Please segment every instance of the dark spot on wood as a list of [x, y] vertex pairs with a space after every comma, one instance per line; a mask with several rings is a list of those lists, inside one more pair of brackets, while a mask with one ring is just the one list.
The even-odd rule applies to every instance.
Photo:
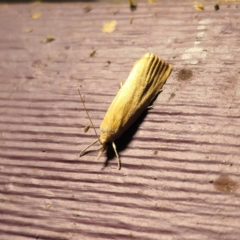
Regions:
[[34, 60], [32, 64], [32, 67], [37, 68], [44, 66], [43, 65], [42, 61], [40, 60]]
[[43, 149], [42, 152], [46, 152], [47, 151]]
[[135, 11], [137, 9], [137, 5], [130, 5], [130, 7], [131, 11]]
[[156, 176], [154, 179], [155, 180], [157, 180]]
[[107, 61], [107, 64], [104, 66], [107, 67], [111, 64], [111, 61]]
[[72, 47], [70, 46], [65, 46], [65, 49], [68, 50]]
[[214, 183], [214, 185], [215, 189], [221, 192], [228, 193], [235, 193], [239, 187], [239, 184], [235, 181], [231, 179], [228, 175], [220, 175]]
[[135, 1], [131, 0], [130, 3], [130, 7], [131, 11], [135, 11], [137, 9], [137, 5], [136, 5]]
[[93, 50], [90, 54], [90, 57], [95, 57], [96, 55], [97, 50]]
[[35, 78], [31, 76], [26, 76], [26, 79], [31, 80], [33, 80]]
[[91, 11], [93, 9], [89, 6], [87, 6], [83, 8], [84, 12], [87, 13]]
[[158, 155], [158, 151], [156, 149], [153, 154], [153, 155], [157, 156]]
[[211, 183], [211, 184], [215, 182], [212, 180], [210, 180], [209, 183]]
[[176, 96], [176, 94], [175, 93], [171, 93], [169, 100], [170, 100]]
[[220, 8], [218, 4], [214, 4], [216, 5], [214, 7], [217, 12]]
[[187, 69], [181, 69], [178, 74], [178, 79], [181, 80], [187, 80], [191, 78], [192, 76], [193, 75], [191, 70]]

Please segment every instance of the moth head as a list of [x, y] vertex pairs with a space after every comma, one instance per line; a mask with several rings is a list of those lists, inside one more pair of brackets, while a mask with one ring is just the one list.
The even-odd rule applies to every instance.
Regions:
[[98, 158], [96, 159], [99, 159], [106, 149], [107, 147], [106, 142], [102, 143], [100, 139], [100, 141], [101, 145], [99, 151]]

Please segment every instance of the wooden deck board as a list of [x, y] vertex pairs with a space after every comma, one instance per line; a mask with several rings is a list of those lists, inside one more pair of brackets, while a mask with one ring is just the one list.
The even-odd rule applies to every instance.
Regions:
[[[131, 12], [127, 3], [83, 2], [62, 3], [18, 4], [0, 5], [0, 168], [0, 228], [1, 240], [46, 239], [51, 240], [108, 239], [202, 239], [238, 239], [240, 232], [239, 224], [240, 140], [240, 78], [240, 58], [239, 3], [220, 4], [220, 11], [214, 11], [213, 2], [206, 1], [205, 11], [196, 11], [191, 1], [184, 0], [174, 1], [168, 0], [151, 4], [140, 2], [136, 11]], [[83, 129], [89, 122], [77, 92], [79, 85], [95, 127], [99, 126], [107, 109], [119, 88], [119, 83], [126, 79], [135, 61], [147, 52], [152, 52], [173, 65], [173, 71], [153, 106], [117, 143], [122, 162], [122, 170], [118, 172], [116, 159], [111, 150], [97, 161], [98, 144], [82, 157], [78, 158], [79, 151], [96, 138], [92, 128], [85, 134]], [[105, 21], [117, 20], [116, 31], [104, 34], [101, 29]], [[184, 79], [181, 70], [190, 71], [193, 75], [188, 79]], [[43, 43], [47, 36], [54, 36], [54, 42]], [[30, 15], [37, 12], [42, 13], [38, 19], [32, 19]], [[102, 171], [106, 158], [111, 159]], [[90, 7], [92, 11], [86, 12], [85, 7]], [[95, 56], [90, 56], [95, 49]]]

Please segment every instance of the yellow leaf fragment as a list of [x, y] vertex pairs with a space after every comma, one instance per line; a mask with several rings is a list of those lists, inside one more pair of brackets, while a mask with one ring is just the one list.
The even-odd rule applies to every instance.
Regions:
[[103, 27], [102, 28], [102, 32], [106, 33], [110, 33], [114, 31], [116, 27], [117, 23], [114, 19], [113, 21], [111, 21], [104, 23]]
[[197, 4], [194, 6], [195, 10], [200, 11], [204, 10], [204, 5], [202, 4]]
[[37, 19], [41, 16], [41, 12], [36, 12], [31, 15], [31, 16], [33, 19]]
[[55, 37], [53, 36], [49, 36], [51, 35], [47, 36], [46, 35], [45, 39], [44, 39], [40, 42], [44, 43], [48, 43], [51, 42], [55, 40]]
[[148, 0], [148, 3], [151, 4], [155, 2], [157, 2], [157, 0]]
[[46, 204], [45, 208], [46, 206], [46, 209], [50, 209], [51, 207], [51, 205], [50, 204]]
[[25, 27], [24, 29], [23, 27], [23, 32], [27, 33], [31, 33], [34, 29], [31, 27]]

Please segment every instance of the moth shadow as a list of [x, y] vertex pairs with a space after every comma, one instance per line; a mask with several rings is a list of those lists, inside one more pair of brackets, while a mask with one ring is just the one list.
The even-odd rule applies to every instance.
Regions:
[[[121, 159], [122, 161], [120, 152], [124, 150], [128, 145], [131, 141], [135, 134], [147, 115], [148, 115], [148, 111], [152, 109], [146, 109], [134, 123], [129, 128], [129, 129], [124, 132], [119, 139], [118, 138], [115, 142], [117, 148], [117, 152], [119, 153], [120, 160]], [[106, 154], [107, 158], [104, 164], [104, 165], [103, 169], [108, 166], [109, 161], [114, 160], [116, 161], [116, 167], [117, 165], [117, 159], [111, 143], [108, 143], [108, 147], [106, 151]], [[153, 102], [155, 100], [154, 98]]]

